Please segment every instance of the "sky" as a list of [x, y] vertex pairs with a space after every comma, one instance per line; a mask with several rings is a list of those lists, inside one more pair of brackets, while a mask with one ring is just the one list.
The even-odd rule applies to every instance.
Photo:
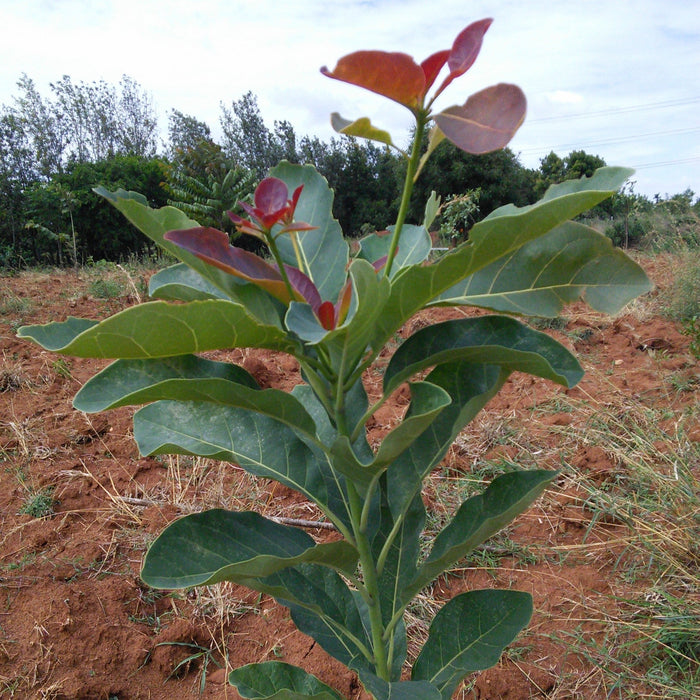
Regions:
[[132, 78], [149, 94], [160, 117], [162, 137], [167, 137], [167, 115], [173, 108], [207, 122], [217, 138], [222, 104], [229, 105], [250, 90], [257, 96], [262, 115], [270, 128], [275, 120], [290, 120], [297, 134], [331, 139], [330, 112], [338, 112], [347, 119], [369, 116], [373, 124], [390, 131], [396, 144], [406, 145], [412, 116], [404, 107], [362, 90], [320, 75], [320, 66], [334, 67], [339, 57], [359, 49], [408, 52], [419, 62], [436, 51], [449, 48], [457, 34], [471, 22], [490, 16], [494, 19], [475, 65], [443, 93], [437, 107], [463, 104], [469, 95], [497, 82], [517, 83], [528, 97], [528, 117], [510, 144], [524, 166], [535, 168], [551, 150], [563, 157], [578, 148], [601, 157], [609, 164], [635, 167], [634, 191], [649, 197], [671, 195], [690, 189], [700, 195], [700, 0], [193, 0], [0, 0], [0, 104], [11, 105], [18, 92], [16, 82], [26, 72], [45, 98], [51, 95], [49, 84], [68, 74], [74, 83], [104, 80], [116, 86], [124, 74]]

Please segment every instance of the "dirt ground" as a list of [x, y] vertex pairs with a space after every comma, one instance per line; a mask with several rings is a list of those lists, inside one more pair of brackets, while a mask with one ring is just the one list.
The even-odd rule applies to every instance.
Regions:
[[[150, 590], [139, 580], [140, 560], [148, 543], [172, 519], [202, 507], [253, 508], [266, 515], [312, 519], [318, 514], [295, 494], [276, 483], [251, 479], [236, 466], [183, 458], [143, 458], [132, 440], [131, 408], [88, 416], [72, 409], [71, 400], [79, 388], [104, 362], [60, 357], [14, 337], [17, 327], [68, 317], [102, 318], [137, 300], [127, 292], [115, 298], [96, 298], [88, 293], [88, 280], [66, 271], [1, 278], [0, 357], [0, 698], [118, 699], [239, 698], [226, 681], [226, 671], [248, 662], [279, 659], [304, 667], [349, 698], [365, 698], [355, 678], [293, 626], [286, 611], [270, 599], [229, 584], [195, 591], [166, 593]], [[566, 322], [548, 331], [577, 352], [587, 373], [580, 385], [569, 392], [544, 381], [517, 374], [459, 439], [426, 487], [425, 501], [432, 516], [446, 518], [467, 476], [485, 480], [509, 463], [563, 470], [555, 488], [515, 522], [506, 535], [439, 580], [412, 611], [408, 622], [413, 648], [425, 633], [420, 614], [456, 594], [472, 588], [509, 587], [533, 593], [535, 612], [530, 628], [496, 667], [468, 680], [456, 697], [519, 700], [533, 697], [602, 699], [610, 691], [594, 658], [577, 651], [586, 640], [592, 644], [603, 634], [602, 622], [619, 613], [616, 601], [642, 592], [652, 584], [640, 574], [632, 582], [620, 574], [623, 558], [634, 555], [625, 546], [626, 524], [591, 508], [583, 483], [608, 483], [625, 467], [619, 454], [588, 432], [595, 410], [612, 407], [622, 412], [650, 407], [669, 436], [681, 425], [686, 439], [698, 444], [698, 368], [677, 325], [655, 313], [654, 299], [673, 277], [671, 257], [644, 262], [658, 289], [614, 319], [601, 316], [578, 304], [565, 311]], [[235, 350], [226, 355], [251, 370], [262, 386], [289, 387], [299, 380], [295, 361], [277, 354]], [[382, 436], [405, 408], [405, 395], [400, 391], [370, 425], [370, 442]], [[381, 372], [367, 373], [367, 392], [376, 394]], [[418, 317], [401, 332], [405, 336], [427, 321]], [[329, 537], [327, 530], [310, 529], [312, 536]], [[662, 454], [673, 443], [657, 445]]]

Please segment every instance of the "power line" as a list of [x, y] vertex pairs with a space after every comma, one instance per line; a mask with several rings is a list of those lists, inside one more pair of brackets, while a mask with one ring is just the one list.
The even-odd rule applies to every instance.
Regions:
[[643, 169], [663, 166], [684, 164], [689, 163], [700, 162], [700, 157], [692, 157], [689, 158], [649, 163], [634, 166], [630, 166], [637, 170]]
[[620, 143], [656, 136], [662, 136], [688, 133], [692, 133], [700, 131], [700, 127], [689, 128], [670, 130], [666, 130], [628, 136], [605, 139], [593, 142], [583, 143], [577, 142], [557, 145], [550, 147], [534, 147], [523, 149], [521, 153], [528, 154], [540, 152], [548, 148], [552, 150], [571, 148], [583, 148]]
[[594, 111], [565, 115], [546, 117], [542, 117], [528, 120], [528, 123], [575, 119], [627, 113], [631, 112], [658, 109], [688, 105], [700, 102], [700, 95], [695, 97], [648, 103], [626, 107], [612, 108], [604, 110]]

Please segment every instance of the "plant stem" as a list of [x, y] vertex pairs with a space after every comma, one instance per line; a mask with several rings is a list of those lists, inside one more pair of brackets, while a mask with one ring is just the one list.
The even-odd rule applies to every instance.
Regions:
[[269, 248], [274, 258], [281, 276], [284, 282], [290, 297], [290, 301], [293, 301], [297, 299], [297, 295], [294, 291], [284, 267], [284, 264], [275, 242], [271, 235], [266, 236], [266, 237]]
[[366, 532], [361, 529], [362, 513], [363, 509], [360, 497], [353, 483], [348, 481], [348, 490], [357, 547], [359, 553], [365, 589], [368, 595], [367, 603], [370, 621], [375, 669], [378, 676], [389, 683], [390, 675], [387, 654], [387, 650], [384, 640], [384, 630], [381, 607], [379, 597], [379, 587], [377, 573]]
[[391, 241], [385, 269], [385, 276], [389, 277], [398, 247], [401, 232], [408, 210], [414, 183], [414, 176], [420, 161], [420, 156], [421, 144], [427, 120], [427, 112], [416, 112], [416, 129], [410, 158], [407, 165], [407, 169], [401, 203]]

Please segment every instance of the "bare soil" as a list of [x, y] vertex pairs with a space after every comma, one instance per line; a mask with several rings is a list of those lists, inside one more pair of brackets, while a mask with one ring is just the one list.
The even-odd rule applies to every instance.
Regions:
[[[88, 416], [71, 408], [74, 393], [106, 362], [60, 357], [14, 337], [18, 326], [64, 319], [69, 315], [99, 319], [137, 301], [126, 292], [116, 299], [90, 297], [86, 275], [25, 273], [0, 280], [0, 422], [0, 698], [154, 700], [195, 697], [237, 700], [238, 695], [226, 682], [226, 671], [248, 662], [276, 659], [303, 666], [350, 699], [365, 698], [355, 677], [293, 626], [286, 611], [272, 600], [229, 584], [199, 591], [166, 593], [149, 590], [138, 578], [144, 548], [166, 524], [178, 516], [203, 507], [253, 508], [266, 515], [313, 520], [319, 515], [296, 494], [273, 482], [254, 480], [235, 466], [182, 458], [141, 458], [132, 439], [131, 408]], [[508, 530], [507, 552], [501, 540], [465, 562], [429, 590], [409, 621], [412, 650], [425, 631], [420, 614], [465, 589], [507, 586], [533, 593], [536, 612], [529, 629], [497, 666], [470, 679], [457, 697], [520, 700], [539, 697], [604, 698], [607, 692], [599, 667], [565, 640], [599, 640], [603, 622], [616, 614], [617, 599], [641, 593], [652, 584], [641, 575], [631, 582], [623, 576], [625, 524], [591, 510], [580, 478], [607, 484], [624, 466], [611, 448], [586, 438], [591, 413], [570, 410], [575, 403], [590, 407], [651, 407], [666, 423], [661, 427], [671, 435], [681, 420], [688, 440], [700, 441], [697, 406], [698, 368], [677, 325], [655, 313], [655, 298], [673, 277], [673, 259], [659, 258], [644, 264], [658, 289], [616, 318], [603, 317], [578, 304], [565, 312], [566, 323], [550, 332], [577, 352], [588, 374], [571, 391], [517, 374], [461, 437], [426, 487], [425, 500], [432, 517], [445, 519], [456, 502], [449, 490], [461, 487], [466, 476], [515, 463], [563, 470], [556, 486]], [[246, 366], [263, 386], [289, 387], [299, 380], [295, 361], [273, 353], [235, 350], [225, 356]], [[371, 423], [370, 440], [378, 440], [406, 408], [406, 393], [399, 391]], [[412, 320], [402, 332], [405, 337], [426, 322], [455, 312], [438, 311]], [[369, 393], [377, 393], [382, 371], [371, 371], [365, 379]], [[327, 530], [311, 529], [312, 536], [331, 537]]]

